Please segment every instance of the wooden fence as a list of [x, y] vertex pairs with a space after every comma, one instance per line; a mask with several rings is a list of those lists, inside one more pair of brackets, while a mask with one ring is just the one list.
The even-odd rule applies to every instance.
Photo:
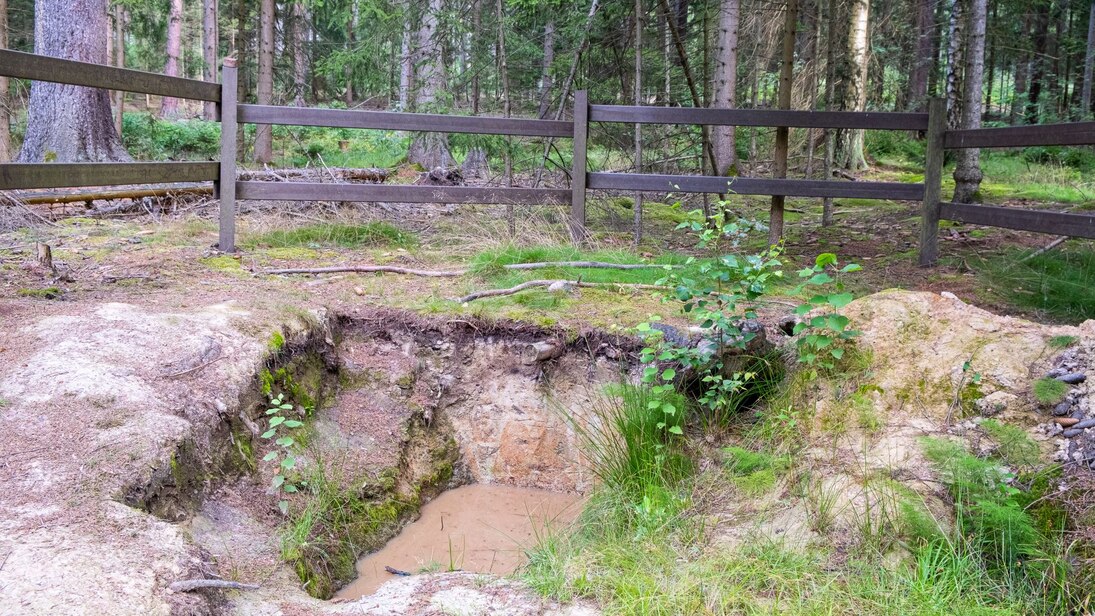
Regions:
[[[586, 91], [576, 91], [572, 121], [563, 121], [305, 108], [239, 104], [237, 100], [237, 71], [232, 60], [225, 60], [220, 84], [216, 84], [0, 49], [0, 73], [11, 77], [214, 102], [222, 126], [219, 162], [175, 162], [0, 164], [0, 190], [177, 182], [212, 182], [220, 204], [219, 249], [229, 252], [235, 250], [236, 199], [316, 201], [382, 201], [417, 203], [570, 204], [569, 230], [576, 243], [586, 239], [586, 197], [588, 190], [613, 190], [906, 200], [922, 202], [920, 264], [933, 265], [938, 255], [938, 221], [942, 219], [1061, 235], [1095, 237], [1095, 216], [940, 202], [945, 149], [1095, 144], [1094, 122], [953, 131], [946, 131], [943, 101], [931, 100], [927, 113], [843, 112], [683, 108], [589, 104]], [[263, 125], [285, 125], [523, 136], [572, 139], [571, 188], [455, 187], [243, 181], [237, 179], [237, 127], [240, 122]], [[924, 183], [905, 183], [587, 172], [587, 144], [590, 122], [637, 124], [667, 124], [924, 131], [927, 139]]]

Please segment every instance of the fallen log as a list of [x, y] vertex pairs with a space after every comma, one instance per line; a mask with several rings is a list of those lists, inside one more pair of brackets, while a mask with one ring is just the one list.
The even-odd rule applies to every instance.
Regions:
[[284, 181], [288, 178], [305, 178], [330, 174], [340, 179], [349, 180], [365, 181], [377, 183], [385, 182], [390, 173], [387, 169], [379, 168], [291, 168], [289, 169], [252, 170], [246, 170], [238, 172], [238, 179], [242, 180], [275, 181]]
[[529, 365], [555, 358], [561, 355], [565, 349], [563, 341], [556, 339], [532, 342], [526, 346], [523, 353], [523, 363]]
[[494, 289], [475, 292], [454, 300], [462, 304], [484, 298], [505, 296], [512, 295], [531, 288], [542, 287], [549, 287], [554, 284], [559, 283], [584, 288], [613, 288], [633, 290], [668, 290], [673, 287], [661, 285], [626, 283], [571, 281], [547, 279], [528, 281], [506, 289]]
[[208, 588], [220, 589], [243, 590], [254, 590], [261, 587], [257, 584], [249, 584], [226, 580], [210, 579], [192, 579], [175, 582], [169, 585], [168, 589], [173, 592], [190, 592], [196, 590]]
[[119, 200], [128, 199], [139, 199], [149, 197], [176, 196], [181, 195], [212, 195], [213, 191], [212, 187], [188, 187], [186, 188], [158, 188], [102, 191], [66, 194], [62, 193], [54, 193], [38, 195], [28, 195], [20, 199], [23, 203], [29, 205], [53, 204]]
[[576, 268], [628, 270], [673, 267], [660, 264], [621, 264], [593, 261], [558, 261], [554, 262], [519, 263], [503, 265], [502, 267], [506, 269], [517, 270], [526, 270], [559, 267]]

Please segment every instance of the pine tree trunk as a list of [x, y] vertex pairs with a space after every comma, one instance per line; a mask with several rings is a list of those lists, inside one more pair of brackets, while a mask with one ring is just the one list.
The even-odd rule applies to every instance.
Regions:
[[[430, 110], [439, 103], [439, 97], [446, 92], [446, 77], [438, 28], [442, 9], [442, 0], [429, 0], [428, 6], [424, 7], [418, 32], [418, 42], [421, 52], [421, 70], [416, 105], [419, 111]], [[453, 161], [449, 149], [447, 135], [436, 133], [423, 133], [412, 142], [408, 154], [408, 161], [428, 169], [451, 166]]]
[[915, 14], [916, 50], [915, 61], [909, 80], [909, 84], [906, 105], [907, 110], [925, 110], [928, 96], [929, 75], [934, 63], [932, 37], [934, 23], [933, 4], [932, 0], [917, 0], [917, 8]]
[[1082, 81], [1081, 100], [1081, 118], [1086, 119], [1092, 116], [1093, 109], [1092, 104], [1092, 88], [1093, 70], [1095, 70], [1095, 0], [1093, 0], [1089, 9], [1089, 14], [1085, 58]]
[[[347, 51], [353, 53], [356, 42], [356, 37], [359, 20], [359, 10], [357, 2], [353, 2], [351, 9], [351, 18], [347, 25]], [[353, 106], [354, 102], [354, 73], [352, 64], [348, 63], [344, 68], [344, 78], [345, 82], [344, 91], [344, 103], [348, 108]]]
[[[125, 39], [124, 35], [128, 16], [124, 4], [114, 4], [114, 14], [113, 19], [114, 31], [112, 35], [114, 39], [114, 50], [113, 65], [119, 68], [125, 68]], [[123, 132], [124, 108], [127, 93], [115, 90], [112, 94], [112, 104], [114, 108], [114, 119], [115, 131], [121, 136]]]
[[[170, 76], [179, 76], [179, 59], [181, 51], [181, 42], [183, 11], [183, 0], [170, 0], [169, 15], [166, 36], [166, 59], [164, 74]], [[163, 97], [161, 111], [161, 117], [172, 118], [179, 116], [179, 99], [171, 97]]]
[[[736, 96], [736, 85], [740, 11], [739, 0], [721, 0], [719, 12], [718, 29], [714, 69], [714, 86], [713, 107], [726, 109], [733, 108]], [[718, 126], [711, 129], [713, 145], [716, 155], [715, 173], [720, 176], [737, 176], [736, 153], [734, 126]]]
[[[634, 82], [633, 103], [637, 106], [641, 104], [642, 98], [642, 49], [643, 11], [642, 0], [635, 0], [634, 12], [635, 36]], [[634, 195], [633, 212], [633, 246], [637, 249], [642, 241], [643, 223], [643, 193], [637, 191]], [[642, 137], [641, 124], [636, 123], [634, 127], [634, 157], [635, 173], [642, 173]]]
[[[783, 110], [790, 110], [793, 84], [793, 68], [798, 16], [798, 0], [787, 0], [785, 14], [777, 107]], [[785, 178], [787, 174], [787, 162], [789, 142], [789, 127], [777, 127], [776, 132], [773, 171], [773, 178]], [[785, 196], [775, 194], [771, 199], [769, 226], [769, 244], [774, 245], [780, 242], [783, 236]]]
[[[113, 125], [109, 94], [105, 90], [45, 82], [33, 81], [28, 110], [28, 125], [18, 162], [40, 162], [126, 161], [130, 160]], [[35, 0], [35, 33], [34, 50], [36, 54], [107, 65], [106, 43], [109, 26], [106, 0]]]
[[[10, 163], [12, 153], [11, 148], [10, 115], [9, 108], [9, 78], [5, 76], [0, 76], [0, 163]], [[0, 0], [0, 48], [8, 49], [8, 33], [7, 0]]]
[[1028, 52], [1024, 50], [1023, 54], [1017, 59], [1014, 74], [1013, 97], [1011, 102], [1010, 123], [1013, 125], [1019, 124], [1023, 119], [1028, 99], [1028, 78], [1031, 62]]
[[[480, 110], [481, 88], [480, 74], [483, 63], [481, 37], [477, 36], [473, 36], [472, 43], [471, 60], [473, 73], [471, 102], [473, 115], [478, 115]], [[473, 32], [477, 33], [480, 32], [482, 25], [482, 0], [474, 0], [472, 7]]]
[[964, 64], [963, 57], [964, 47], [965, 21], [963, 16], [966, 0], [950, 0], [950, 10], [948, 33], [948, 43], [946, 85], [945, 95], [947, 114], [947, 129], [956, 129], [961, 123], [961, 102], [960, 97], [962, 72]]
[[[274, 28], [275, 10], [275, 0], [260, 0], [258, 68], [258, 76], [256, 96], [256, 103], [262, 105], [269, 105], [273, 103]], [[259, 163], [271, 163], [273, 158], [272, 147], [272, 133], [270, 125], [260, 125], [256, 127], [254, 153], [254, 160]]]
[[552, 66], [554, 62], [555, 32], [555, 19], [549, 18], [544, 29], [544, 38], [538, 115], [541, 119], [546, 118], [550, 109], [553, 80]]
[[[217, 10], [218, 4], [217, 0], [203, 0], [202, 39], [203, 67], [203, 80], [210, 82], [217, 82], [218, 51], [218, 31]], [[203, 107], [203, 118], [207, 120], [214, 120], [216, 116], [216, 103], [206, 102]]]
[[1050, 3], [1042, 3], [1035, 14], [1034, 31], [1034, 53], [1032, 59], [1028, 98], [1025, 117], [1027, 123], [1034, 124], [1038, 122], [1040, 114], [1040, 104], [1041, 92], [1043, 88], [1046, 70], [1046, 55], [1048, 40], [1048, 30], [1050, 14]]
[[[986, 32], [987, 0], [970, 0], [968, 15], [967, 41], [965, 75], [963, 81], [963, 108], [961, 129], [975, 129], [981, 127], [985, 42]], [[971, 203], [980, 200], [979, 189], [982, 178], [982, 173], [979, 164], [979, 149], [964, 149], [958, 151], [957, 165], [953, 175], [956, 183], [954, 201], [960, 203]]]
[[302, 2], [295, 2], [292, 7], [292, 42], [293, 64], [294, 106], [301, 107], [305, 105], [304, 93], [307, 88], [306, 59], [304, 49], [304, 35], [306, 15], [304, 6]]
[[[869, 0], [851, 0], [851, 6], [848, 37], [848, 66], [845, 76], [843, 109], [853, 111], [865, 111], [867, 98], [868, 53]], [[838, 160], [843, 168], [851, 170], [861, 170], [867, 168], [864, 152], [864, 130], [860, 129], [841, 130], [838, 141]]]
[[414, 87], [416, 56], [414, 52], [415, 47], [412, 41], [413, 31], [411, 25], [411, 1], [407, 0], [403, 5], [403, 31], [401, 40], [399, 102], [398, 111], [407, 111], [411, 109], [412, 99], [411, 94]]

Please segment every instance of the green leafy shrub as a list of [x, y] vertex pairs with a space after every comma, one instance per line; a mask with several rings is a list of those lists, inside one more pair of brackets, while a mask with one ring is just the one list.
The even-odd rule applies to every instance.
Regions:
[[[277, 448], [263, 456], [263, 462], [276, 464], [269, 492], [276, 494], [292, 494], [298, 492], [302, 485], [289, 480], [287, 474], [296, 468], [297, 460], [293, 450], [296, 440], [286, 432], [299, 428], [303, 425], [301, 421], [289, 418], [285, 414], [294, 410], [294, 405], [284, 400], [283, 393], [271, 398], [269, 407], [264, 414], [268, 417], [268, 428], [260, 438], [271, 440]], [[281, 497], [277, 506], [284, 516], [288, 514], [288, 501]]]
[[[795, 314], [801, 317], [813, 312], [809, 319], [795, 325], [793, 332], [799, 353], [799, 360], [808, 365], [814, 365], [831, 370], [845, 354], [845, 348], [841, 343], [858, 336], [859, 332], [849, 328], [850, 322], [848, 318], [836, 312], [854, 299], [853, 295], [844, 291], [843, 284], [827, 272], [827, 268], [835, 268], [839, 265], [835, 253], [822, 253], [815, 260], [815, 264], [798, 272], [799, 277], [805, 280], [796, 291], [801, 292], [811, 286], [825, 286], [835, 283], [837, 293], [828, 294], [824, 293], [814, 295], [805, 303], [796, 308]], [[861, 267], [856, 264], [849, 264], [838, 270], [842, 273], [860, 271]]]

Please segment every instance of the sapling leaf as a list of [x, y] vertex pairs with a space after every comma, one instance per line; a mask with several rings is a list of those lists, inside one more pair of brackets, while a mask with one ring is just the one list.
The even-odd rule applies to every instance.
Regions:
[[837, 294], [829, 295], [827, 299], [828, 303], [832, 305], [834, 308], [838, 309], [842, 308], [851, 302], [854, 298], [853, 294], [849, 293], [839, 293]]
[[292, 457], [287, 457], [281, 461], [281, 467], [288, 470], [294, 468], [296, 464], [296, 458]]
[[838, 347], [832, 349], [829, 351], [832, 356], [837, 359], [842, 359], [844, 353], [844, 349]]
[[661, 377], [663, 381], [671, 381], [675, 378], [676, 374], [676, 370], [670, 368], [663, 371]]
[[281, 416], [276, 416], [271, 418], [269, 423], [270, 427], [275, 427], [285, 422], [285, 418]]
[[289, 428], [299, 428], [304, 424], [300, 421], [296, 420], [286, 420], [283, 425]]
[[674, 434], [681, 435], [683, 435], [683, 432], [682, 428], [678, 425], [674, 425], [669, 427], [668, 431]]
[[269, 429], [261, 435], [261, 438], [266, 439], [272, 438], [276, 433], [276, 429]]
[[277, 459], [279, 455], [279, 451], [271, 451], [262, 458], [263, 462], [268, 462]]
[[284, 475], [278, 474], [272, 478], [272, 488], [276, 490], [281, 487], [284, 483], [286, 479]]
[[278, 502], [278, 507], [283, 515], [288, 515], [288, 502], [284, 500]]
[[285, 437], [278, 438], [275, 442], [278, 446], [287, 447], [292, 446], [295, 442], [292, 437], [285, 436]]

